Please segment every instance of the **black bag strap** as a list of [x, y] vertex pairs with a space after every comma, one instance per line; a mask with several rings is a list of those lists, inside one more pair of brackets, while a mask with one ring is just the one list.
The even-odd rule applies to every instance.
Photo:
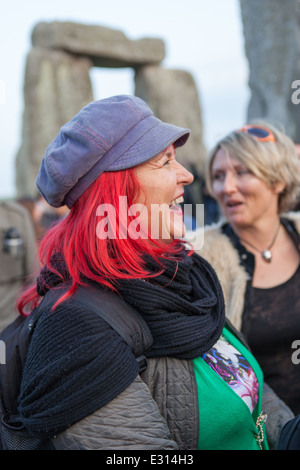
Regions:
[[[140, 366], [140, 372], [146, 368], [146, 359], [144, 355], [147, 350], [153, 345], [153, 337], [146, 322], [136, 310], [131, 305], [124, 301], [119, 294], [98, 286], [89, 285], [85, 286], [80, 285], [72, 296], [71, 299], [82, 305], [83, 308], [90, 308], [113, 328], [124, 340], [130, 347]], [[48, 291], [43, 301], [43, 305], [52, 304], [66, 292], [70, 286], [68, 285], [61, 288]]]
[[122, 299], [119, 294], [107, 290], [96, 288], [79, 286], [75, 296], [78, 301], [93, 307], [97, 314], [107, 322], [114, 329], [118, 332], [131, 348], [134, 353], [137, 357], [143, 354], [150, 348], [153, 343], [153, 337], [146, 322], [136, 310]]

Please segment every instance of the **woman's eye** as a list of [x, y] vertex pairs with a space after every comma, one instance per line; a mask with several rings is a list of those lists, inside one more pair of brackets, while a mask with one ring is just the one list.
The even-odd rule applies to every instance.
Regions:
[[219, 180], [219, 181], [223, 179], [224, 179], [224, 174], [222, 173], [216, 173], [215, 175], [214, 173], [212, 179], [215, 180]]
[[241, 170], [237, 170], [236, 173], [237, 175], [242, 176], [248, 174], [250, 174], [250, 171], [247, 169], [239, 169]]
[[164, 166], [167, 165], [169, 165], [171, 161], [172, 160], [167, 159], [169, 160], [167, 160], [164, 162]]

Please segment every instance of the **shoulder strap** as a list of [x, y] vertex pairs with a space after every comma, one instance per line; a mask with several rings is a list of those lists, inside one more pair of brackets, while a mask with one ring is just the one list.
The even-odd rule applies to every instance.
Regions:
[[[146, 359], [144, 355], [146, 351], [150, 348], [153, 343], [153, 337], [146, 322], [134, 308], [123, 300], [119, 294], [103, 288], [90, 285], [86, 286], [79, 286], [76, 292], [71, 298], [86, 308], [90, 308], [113, 328], [124, 340], [130, 347], [136, 358], [140, 366], [140, 372], [146, 368]], [[53, 296], [58, 299], [68, 288], [64, 288], [56, 291], [48, 291], [44, 300], [53, 303]]]
[[75, 296], [78, 301], [93, 308], [99, 316], [109, 324], [126, 342], [130, 346], [140, 365], [144, 369], [146, 364], [144, 354], [153, 344], [153, 337], [146, 322], [136, 310], [122, 299], [120, 295], [111, 291], [97, 288], [92, 286], [87, 287], [79, 286]]

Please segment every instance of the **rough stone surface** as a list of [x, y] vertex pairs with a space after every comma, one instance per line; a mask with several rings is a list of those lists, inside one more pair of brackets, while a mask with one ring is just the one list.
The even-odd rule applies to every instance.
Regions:
[[149, 66], [142, 68], [136, 72], [135, 79], [135, 94], [145, 100], [153, 111], [156, 116], [165, 121], [184, 127], [190, 128], [192, 132], [187, 143], [182, 149], [178, 149], [177, 152], [182, 163], [190, 167], [193, 165], [202, 173], [203, 169], [206, 152], [203, 142], [202, 134], [203, 130], [200, 103], [197, 88], [191, 74], [187, 71], [171, 69], [167, 69], [157, 66]]
[[[200, 103], [199, 97], [196, 85], [192, 76], [189, 72], [181, 70], [165, 69], [159, 66], [150, 66], [142, 68], [136, 72], [135, 79], [135, 94], [145, 100], [153, 111], [155, 115], [164, 121], [183, 127], [191, 129], [191, 134], [187, 142], [182, 148], [178, 148], [176, 152], [178, 160], [191, 171], [202, 175], [204, 171], [206, 151], [203, 141], [203, 128]], [[197, 180], [191, 186], [193, 202], [201, 203], [201, 192]]]
[[39, 48], [33, 48], [28, 54], [26, 64], [24, 86], [24, 103], [22, 137], [22, 142], [16, 158], [16, 178], [17, 194], [21, 197], [26, 195], [35, 196], [36, 190], [35, 179], [46, 148], [56, 135], [62, 125], [73, 117], [84, 105], [93, 100], [93, 96], [89, 73], [91, 62], [87, 57], [74, 57], [62, 51], [55, 51]]
[[92, 61], [94, 66], [105, 67], [130, 67], [134, 68], [143, 65], [160, 63], [165, 57], [165, 47], [164, 43], [161, 39], [153, 38], [145, 38], [137, 40], [131, 40], [126, 37], [123, 32], [101, 26], [80, 24], [71, 22], [40, 22], [34, 28], [32, 34], [32, 42], [33, 46], [44, 47], [63, 50], [75, 54], [80, 54], [88, 56]]
[[246, 55], [249, 63], [249, 84], [251, 96], [248, 108], [248, 120], [263, 118], [282, 128], [292, 139], [300, 138], [300, 106], [293, 103], [291, 97], [293, 92], [292, 85], [293, 81], [300, 78], [300, 53], [299, 0], [250, 0], [240, 0], [245, 42]]

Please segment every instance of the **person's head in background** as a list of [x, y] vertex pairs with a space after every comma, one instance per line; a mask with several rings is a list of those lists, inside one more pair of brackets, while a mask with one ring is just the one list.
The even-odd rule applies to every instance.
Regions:
[[258, 223], [261, 218], [270, 217], [277, 217], [283, 212], [288, 211], [294, 207], [299, 193], [300, 175], [298, 169], [298, 161], [294, 144], [291, 139], [282, 132], [265, 122], [259, 121], [243, 127], [232, 132], [218, 142], [210, 154], [207, 167], [207, 185], [211, 194], [217, 199], [224, 215], [233, 226], [240, 227]]

